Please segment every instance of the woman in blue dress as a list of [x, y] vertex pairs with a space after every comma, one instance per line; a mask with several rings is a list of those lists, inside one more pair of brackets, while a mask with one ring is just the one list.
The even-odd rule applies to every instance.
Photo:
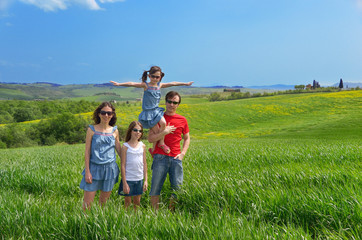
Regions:
[[[166, 126], [166, 122], [163, 116], [164, 112], [164, 108], [159, 107], [160, 97], [161, 99], [161, 93], [160, 88], [166, 88], [176, 86], [191, 86], [193, 82], [184, 83], [180, 82], [160, 83], [165, 74], [162, 71], [160, 67], [156, 66], [152, 66], [149, 71], [144, 71], [141, 83], [135, 82], [129, 82], [121, 83], [110, 81], [112, 83], [116, 86], [143, 88], [144, 90], [142, 106], [142, 111], [139, 116], [139, 121], [143, 126], [145, 128], [152, 129], [155, 133], [160, 132], [164, 130]], [[160, 139], [158, 143], [160, 148], [167, 154], [170, 152], [170, 148], [164, 143], [164, 139]], [[153, 149], [149, 149], [150, 153], [153, 154], [154, 146]], [[147, 81], [147, 76], [150, 80], [149, 84]]]
[[83, 176], [79, 187], [84, 190], [84, 194], [83, 209], [85, 210], [90, 209], [92, 203], [98, 190], [101, 190], [99, 201], [102, 206], [105, 204], [110, 195], [113, 188], [114, 184], [118, 182], [119, 168], [116, 162], [116, 156], [115, 149], [120, 156], [121, 150], [119, 139], [119, 133], [117, 127], [115, 124], [117, 120], [115, 110], [111, 103], [107, 102], [103, 102], [93, 113], [93, 119], [96, 125], [89, 125], [86, 136], [85, 159], [85, 168], [82, 174]]

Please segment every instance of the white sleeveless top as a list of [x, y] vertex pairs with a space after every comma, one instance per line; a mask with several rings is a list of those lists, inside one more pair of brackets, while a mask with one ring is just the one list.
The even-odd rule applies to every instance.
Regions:
[[139, 142], [139, 143], [136, 148], [133, 148], [126, 142], [122, 144], [127, 147], [126, 162], [125, 170], [126, 174], [126, 181], [136, 181], [143, 180], [143, 154], [144, 150], [143, 146], [144, 146], [143, 142]]

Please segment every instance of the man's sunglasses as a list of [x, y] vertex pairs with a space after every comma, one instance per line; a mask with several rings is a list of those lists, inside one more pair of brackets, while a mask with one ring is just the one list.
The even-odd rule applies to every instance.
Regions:
[[175, 105], [179, 104], [179, 102], [178, 102], [167, 100], [166, 102], [170, 104], [173, 103]]
[[132, 130], [132, 131], [142, 133], [143, 131], [144, 130], [140, 130], [135, 128], [133, 129]]
[[113, 112], [111, 111], [100, 111], [101, 116], [102, 115], [106, 115], [107, 114], [109, 116], [113, 115]]
[[158, 79], [162, 77], [161, 76], [151, 75], [149, 76], [152, 78]]

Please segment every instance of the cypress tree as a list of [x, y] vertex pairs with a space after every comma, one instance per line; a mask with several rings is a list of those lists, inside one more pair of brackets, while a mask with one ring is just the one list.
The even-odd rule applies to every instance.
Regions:
[[339, 88], [342, 89], [343, 87], [343, 82], [342, 78], [340, 79]]

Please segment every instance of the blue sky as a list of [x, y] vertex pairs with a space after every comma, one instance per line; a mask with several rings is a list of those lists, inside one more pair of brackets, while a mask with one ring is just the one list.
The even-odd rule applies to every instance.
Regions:
[[61, 84], [86, 83], [104, 83], [110, 81], [139, 81], [143, 71], [154, 65], [159, 65], [165, 73], [164, 81], [194, 81], [196, 86], [226, 85], [231, 86], [238, 85], [245, 86], [283, 84], [309, 84], [315, 79], [325, 86], [339, 82], [340, 77], [346, 82], [362, 82], [362, 0], [186, 0], [182, 1], [168, 0], [0, 0], [0, 82], [49, 82]]

